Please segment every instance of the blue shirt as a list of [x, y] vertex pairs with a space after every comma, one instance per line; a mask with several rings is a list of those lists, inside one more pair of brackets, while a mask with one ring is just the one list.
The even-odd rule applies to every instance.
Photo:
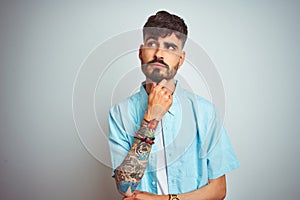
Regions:
[[[173, 102], [170, 108], [161, 121], [165, 147], [167, 165], [168, 187], [169, 193], [179, 194], [189, 192], [202, 187], [208, 184], [208, 180], [217, 178], [239, 166], [239, 163], [233, 150], [221, 121], [212, 103], [199, 96], [192, 93], [180, 87], [180, 83], [176, 82], [176, 88], [173, 95]], [[109, 118], [109, 142], [110, 146], [113, 170], [121, 164], [133, 144], [135, 134], [140, 126], [147, 108], [148, 98], [145, 88], [142, 85], [139, 92], [131, 96], [125, 100], [115, 105], [110, 109]], [[139, 190], [157, 194], [157, 184], [156, 167], [157, 153], [159, 150], [155, 144], [153, 144], [146, 171], [140, 183], [136, 189]]]

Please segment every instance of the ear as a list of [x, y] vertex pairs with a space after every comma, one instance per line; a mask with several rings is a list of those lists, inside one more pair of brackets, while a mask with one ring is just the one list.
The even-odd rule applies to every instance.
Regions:
[[140, 45], [139, 52], [139, 59], [142, 60], [142, 53], [143, 45]]
[[185, 57], [185, 51], [182, 51], [179, 59], [179, 67], [184, 63]]

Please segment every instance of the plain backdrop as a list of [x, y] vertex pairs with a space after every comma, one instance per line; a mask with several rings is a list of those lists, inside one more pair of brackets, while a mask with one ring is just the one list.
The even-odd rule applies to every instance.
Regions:
[[[228, 187], [227, 200], [278, 199], [300, 199], [299, 155], [300, 125], [298, 100], [300, 96], [299, 87], [300, 59], [300, 1], [266, 1], [143, 1], [132, 0], [124, 1], [15, 1], [1, 1], [0, 8], [0, 200], [84, 200], [120, 199], [111, 176], [111, 169], [96, 159], [87, 150], [78, 136], [73, 118], [72, 105], [72, 94], [74, 81], [79, 68], [86, 57], [97, 45], [115, 35], [142, 27], [148, 16], [159, 10], [164, 9], [183, 17], [189, 26], [190, 38], [202, 46], [215, 64], [222, 78], [226, 97], [226, 110], [225, 125], [241, 166], [227, 175]], [[106, 120], [107, 113], [102, 114]]]

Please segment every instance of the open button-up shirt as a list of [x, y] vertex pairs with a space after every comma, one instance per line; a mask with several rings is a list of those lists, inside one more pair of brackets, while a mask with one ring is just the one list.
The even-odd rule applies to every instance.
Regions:
[[[173, 102], [170, 108], [163, 118], [162, 121], [165, 145], [165, 152], [167, 165], [168, 187], [169, 193], [179, 194], [189, 192], [202, 187], [208, 184], [208, 180], [215, 179], [238, 167], [239, 163], [234, 152], [222, 123], [213, 104], [203, 98], [188, 91], [180, 87], [180, 85], [176, 80], [176, 88], [173, 95]], [[133, 143], [135, 134], [140, 126], [147, 108], [148, 96], [145, 89], [142, 84], [139, 92], [131, 96], [125, 100], [115, 105], [110, 109], [109, 118], [109, 142], [110, 146], [113, 170], [120, 165], [128, 153]], [[162, 149], [158, 149], [156, 144], [153, 144], [148, 164], [144, 175], [136, 190], [139, 190], [157, 194], [157, 178], [156, 173], [157, 167], [157, 153]]]

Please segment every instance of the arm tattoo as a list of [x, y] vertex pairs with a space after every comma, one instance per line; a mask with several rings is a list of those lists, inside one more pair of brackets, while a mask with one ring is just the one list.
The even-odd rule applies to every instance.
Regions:
[[[149, 156], [151, 149], [151, 144], [142, 139], [136, 138], [129, 152], [120, 166], [115, 169], [115, 178], [117, 185], [119, 191], [124, 194], [129, 190], [132, 194], [134, 192], [144, 174], [146, 168], [148, 163]], [[149, 138], [154, 140], [155, 131], [157, 124], [153, 127], [153, 123], [149, 125], [150, 122], [143, 120], [142, 124], [140, 128], [137, 132], [137, 134], [140, 137]]]

